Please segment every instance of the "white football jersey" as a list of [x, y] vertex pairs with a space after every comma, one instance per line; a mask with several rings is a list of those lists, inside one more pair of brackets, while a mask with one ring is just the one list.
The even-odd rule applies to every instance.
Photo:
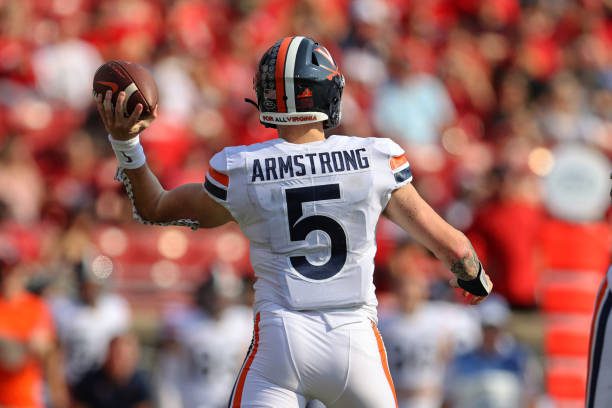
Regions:
[[178, 351], [162, 356], [159, 369], [164, 372], [159, 375], [157, 387], [164, 390], [173, 390], [177, 397], [177, 401], [163, 405], [170, 407], [217, 408], [226, 407], [237, 375], [248, 347], [253, 328], [252, 310], [243, 306], [235, 306], [224, 310], [219, 318], [215, 319], [198, 310], [189, 310], [177, 315], [172, 315], [168, 324], [173, 338], [178, 345]]
[[56, 298], [51, 301], [51, 306], [59, 338], [65, 353], [65, 359], [68, 383], [74, 384], [88, 371], [100, 365], [105, 357], [110, 339], [128, 330], [131, 322], [129, 307], [127, 303], [122, 297], [112, 294], [101, 294], [94, 306], [85, 305], [77, 300], [68, 298]]
[[300, 144], [289, 143], [283, 139], [276, 139], [254, 145], [225, 148], [211, 159], [204, 186], [211, 197], [228, 209], [250, 241], [250, 257], [257, 279], [255, 286], [255, 310], [271, 309], [278, 307], [294, 310], [328, 310], [354, 308], [366, 308], [374, 319], [376, 302], [373, 282], [374, 256], [376, 251], [375, 230], [379, 217], [389, 201], [392, 191], [412, 180], [409, 164], [402, 148], [390, 139], [353, 137], [334, 135], [323, 141]]
[[[391, 373], [398, 395], [400, 407], [439, 407], [442, 399], [442, 385], [451, 345], [451, 333], [446, 330], [437, 309], [426, 303], [413, 313], [408, 315], [398, 312], [393, 313], [382, 319], [379, 326], [384, 341]], [[410, 397], [403, 399], [401, 395], [418, 394], [422, 389], [431, 391], [418, 398]]]

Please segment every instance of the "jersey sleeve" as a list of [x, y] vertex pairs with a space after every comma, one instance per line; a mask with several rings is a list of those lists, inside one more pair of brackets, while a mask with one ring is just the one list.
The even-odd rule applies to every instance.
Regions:
[[204, 188], [210, 197], [225, 207], [227, 207], [228, 197], [228, 192], [230, 180], [227, 153], [226, 148], [213, 156], [209, 163], [209, 168], [205, 176], [204, 184]]
[[375, 147], [381, 156], [381, 160], [379, 170], [389, 189], [392, 191], [412, 181], [412, 174], [409, 162], [402, 147], [390, 139], [386, 138], [381, 138], [376, 140]]
[[375, 138], [373, 144], [376, 161], [375, 185], [381, 201], [382, 208], [386, 207], [391, 197], [393, 191], [411, 182], [412, 180], [412, 175], [409, 162], [403, 149], [398, 144], [387, 138]]

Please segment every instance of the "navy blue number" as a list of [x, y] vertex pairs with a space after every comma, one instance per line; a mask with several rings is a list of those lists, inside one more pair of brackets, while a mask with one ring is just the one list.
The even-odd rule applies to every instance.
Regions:
[[314, 215], [302, 218], [303, 212], [302, 203], [337, 199], [341, 198], [339, 184], [328, 184], [308, 187], [285, 189], [290, 237], [290, 241], [304, 241], [310, 232], [317, 230], [327, 233], [331, 242], [331, 256], [325, 264], [319, 265], [313, 265], [303, 256], [294, 256], [289, 258], [294, 269], [307, 278], [321, 280], [329, 278], [340, 272], [345, 263], [347, 256], [347, 242], [345, 233], [340, 224], [332, 218], [322, 215]]

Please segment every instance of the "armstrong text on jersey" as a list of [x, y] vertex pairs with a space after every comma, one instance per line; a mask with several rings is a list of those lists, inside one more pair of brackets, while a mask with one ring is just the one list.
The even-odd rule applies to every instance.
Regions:
[[323, 175], [333, 173], [354, 171], [369, 168], [370, 165], [365, 148], [334, 151], [329, 152], [307, 153], [254, 159], [251, 164], [251, 182], [255, 182], [271, 181], [288, 178], [315, 175]]

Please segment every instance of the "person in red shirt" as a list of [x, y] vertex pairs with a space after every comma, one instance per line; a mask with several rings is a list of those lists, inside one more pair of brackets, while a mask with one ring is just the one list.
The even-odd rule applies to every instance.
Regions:
[[[55, 354], [54, 331], [50, 312], [42, 300], [26, 291], [24, 285], [25, 277], [18, 253], [11, 246], [0, 247], [0, 406], [7, 408], [25, 407], [32, 408], [43, 407], [43, 383], [45, 368], [56, 364], [50, 364]], [[49, 383], [54, 406], [65, 406], [66, 400], [65, 393], [61, 394], [61, 379], [51, 374], [55, 370], [49, 370]]]

